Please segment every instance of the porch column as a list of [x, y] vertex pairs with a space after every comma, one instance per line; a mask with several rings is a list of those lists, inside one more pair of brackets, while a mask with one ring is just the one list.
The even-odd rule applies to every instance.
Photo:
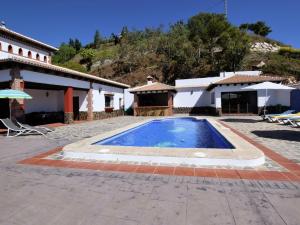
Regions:
[[134, 96], [133, 111], [134, 109], [134, 116], [138, 116], [137, 108], [138, 106], [138, 97], [136, 93], [135, 92]]
[[87, 114], [88, 112], [87, 119], [88, 121], [92, 121], [94, 119], [93, 110], [93, 92], [92, 85], [91, 83], [90, 88], [88, 91], [87, 102]]
[[68, 87], [64, 92], [64, 123], [68, 124], [73, 123], [73, 89], [72, 87]]
[[[11, 112], [11, 117], [14, 121], [15, 119], [19, 121], [24, 122], [25, 118], [25, 111], [24, 100], [22, 99], [11, 99], [9, 100]], [[21, 78], [20, 69], [18, 68], [14, 68], [10, 70], [10, 74], [11, 78], [10, 88], [16, 90], [24, 91], [25, 83], [22, 77]]]
[[168, 116], [174, 115], [173, 114], [173, 97], [172, 92], [169, 91], [168, 94], [168, 113], [169, 111]]

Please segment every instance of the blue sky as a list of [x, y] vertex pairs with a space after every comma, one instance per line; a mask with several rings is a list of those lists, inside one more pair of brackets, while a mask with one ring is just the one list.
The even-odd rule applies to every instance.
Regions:
[[[7, 0], [1, 2], [1, 9], [0, 19], [5, 21], [8, 28], [24, 34], [55, 46], [59, 46], [61, 42], [66, 41], [71, 37], [78, 38], [85, 44], [92, 41], [95, 30], [98, 29], [104, 36], [108, 36], [112, 33], [119, 33], [122, 27], [126, 25], [130, 28], [156, 27], [160, 25], [168, 26], [168, 24], [173, 23], [181, 19], [186, 21], [189, 17], [201, 12], [206, 12], [223, 13], [223, 0], [113, 0], [115, 1], [107, 0], [54, 0], [50, 1], [32, 0], [21, 1], [15, 0]], [[273, 31], [269, 36], [270, 37], [291, 45], [300, 49], [300, 31], [299, 27], [300, 21], [300, 0], [228, 0], [229, 21], [235, 25], [247, 22], [255, 22], [261, 19], [271, 26]]]

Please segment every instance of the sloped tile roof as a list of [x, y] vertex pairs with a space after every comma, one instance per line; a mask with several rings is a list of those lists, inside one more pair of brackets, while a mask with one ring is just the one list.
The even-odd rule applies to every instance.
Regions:
[[165, 84], [157, 82], [154, 82], [154, 83], [141, 86], [130, 89], [130, 91], [131, 93], [140, 92], [162, 91], [175, 91], [175, 88], [176, 87]]
[[29, 37], [16, 32], [11, 30], [4, 27], [0, 27], [0, 34], [5, 35], [28, 42], [41, 47], [48, 50], [52, 51], [56, 51], [58, 50], [57, 48], [52, 46], [39, 41]]
[[129, 88], [130, 86], [126, 84], [121, 83], [107, 79], [99, 77], [89, 74], [80, 72], [66, 68], [54, 65], [31, 59], [28, 59], [24, 57], [15, 56], [11, 56], [11, 57], [3, 59], [0, 59], [0, 65], [6, 63], [10, 62], [22, 64], [39, 68], [46, 69], [56, 72], [61, 72], [67, 74], [75, 76], [73, 77], [84, 78], [89, 79], [98, 82], [109, 84], [120, 87], [125, 88]]
[[271, 76], [260, 76], [242, 75], [235, 75], [228, 78], [221, 80], [213, 83], [218, 85], [221, 84], [232, 84], [249, 83], [253, 83], [269, 81], [282, 81], [286, 79], [281, 77], [275, 76], [277, 77]]
[[211, 90], [215, 87], [219, 85], [239, 84], [252, 83], [259, 83], [267, 81], [274, 82], [280, 82], [286, 80], [285, 78], [277, 76], [264, 74], [266, 75], [255, 76], [251, 75], [235, 75], [221, 80], [210, 84], [207, 89], [207, 90]]

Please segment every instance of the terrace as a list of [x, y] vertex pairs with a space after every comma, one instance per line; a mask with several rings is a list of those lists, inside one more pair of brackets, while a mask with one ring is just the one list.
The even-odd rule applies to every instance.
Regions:
[[10, 138], [0, 137], [1, 147], [0, 167], [1, 171], [0, 180], [1, 184], [0, 200], [3, 204], [0, 213], [0, 221], [11, 224], [94, 224], [100, 221], [104, 224], [245, 224], [252, 222], [259, 224], [297, 224], [300, 219], [298, 211], [300, 181], [300, 142], [299, 129], [272, 123], [261, 122], [261, 118], [254, 116], [235, 117], [219, 117], [219, 122], [228, 127], [239, 136], [259, 148], [266, 156], [265, 164], [256, 168], [237, 168], [226, 166], [210, 166], [194, 167], [149, 165], [90, 161], [63, 160], [58, 153], [62, 146], [90, 137], [112, 131], [118, 128], [145, 121], [145, 117], [121, 117], [61, 126], [57, 127], [54, 132], [48, 134], [46, 138], [38, 136], [23, 136], [16, 138]]

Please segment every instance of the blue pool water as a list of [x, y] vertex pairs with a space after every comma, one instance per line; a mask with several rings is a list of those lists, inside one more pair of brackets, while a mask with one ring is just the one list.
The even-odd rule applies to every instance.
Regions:
[[234, 148], [233, 145], [226, 140], [207, 120], [198, 120], [194, 118], [174, 118], [170, 119], [154, 120], [153, 121], [131, 129], [111, 137], [95, 143], [93, 144], [100, 145], [127, 146], [152, 147], [165, 147], [188, 148], [221, 148], [230, 149]]

